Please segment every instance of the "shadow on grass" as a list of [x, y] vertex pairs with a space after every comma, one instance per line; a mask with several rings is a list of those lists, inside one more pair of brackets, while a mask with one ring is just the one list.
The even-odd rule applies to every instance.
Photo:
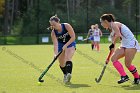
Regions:
[[105, 87], [106, 86], [107, 87], [111, 87], [122, 88], [126, 90], [140, 90], [140, 84], [138, 85], [132, 85], [134, 84], [130, 85], [111, 85], [107, 84], [109, 85], [105, 84], [97, 84]]
[[92, 87], [87, 84], [78, 84], [68, 83], [64, 85], [67, 87], [71, 88], [75, 88], [88, 87]]
[[130, 86], [120, 86], [126, 90], [140, 90], [140, 85], [134, 85]]
[[98, 84], [99, 86], [110, 87], [121, 88], [121, 86], [108, 84]]

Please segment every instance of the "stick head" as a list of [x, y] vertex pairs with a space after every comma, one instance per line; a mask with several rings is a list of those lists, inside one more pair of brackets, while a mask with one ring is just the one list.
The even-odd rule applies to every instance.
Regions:
[[96, 83], [99, 83], [99, 81], [96, 77], [95, 79]]
[[44, 82], [44, 80], [39, 80], [39, 82]]

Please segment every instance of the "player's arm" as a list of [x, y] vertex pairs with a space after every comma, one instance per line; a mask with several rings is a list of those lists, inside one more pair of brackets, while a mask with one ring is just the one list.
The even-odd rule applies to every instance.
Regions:
[[118, 26], [113, 23], [112, 28], [114, 31], [114, 36], [112, 38], [112, 43], [109, 47], [110, 50], [114, 49], [116, 42], [121, 36], [120, 31], [118, 27]]
[[90, 30], [89, 30], [86, 38], [87, 40], [90, 34]]
[[65, 23], [65, 26], [71, 38], [70, 39], [65, 45], [66, 47], [72, 43], [74, 40], [75, 42], [75, 33], [71, 25], [67, 23], [66, 25]]
[[51, 36], [54, 46], [54, 51], [55, 57], [58, 53], [58, 42], [55, 34], [53, 30], [52, 29]]
[[117, 40], [121, 37], [121, 34], [119, 29], [117, 25], [116, 26], [114, 22], [112, 27], [115, 32], [115, 34], [113, 38], [112, 42], [115, 46]]

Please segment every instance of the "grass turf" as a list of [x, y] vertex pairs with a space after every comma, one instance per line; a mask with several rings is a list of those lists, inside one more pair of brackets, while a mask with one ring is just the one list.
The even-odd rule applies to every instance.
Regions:
[[[118, 74], [112, 65], [112, 63], [110, 62], [100, 83], [98, 85], [95, 81], [95, 78], [99, 76], [103, 66], [105, 60], [108, 54], [108, 44], [101, 44], [101, 52], [91, 51], [90, 44], [80, 44], [78, 45], [77, 46], [77, 50], [73, 58], [73, 63], [74, 65], [72, 77], [71, 84], [67, 85], [62, 84], [63, 76], [63, 75], [59, 67], [58, 61], [53, 65], [44, 78], [45, 82], [39, 86], [37, 83], [38, 78], [43, 70], [49, 65], [53, 58], [53, 46], [51, 45], [32, 45], [4, 46], [0, 46], [0, 93], [87, 93], [119, 93], [140, 93], [140, 85], [132, 85], [131, 83], [133, 79], [133, 78], [130, 72], [125, 68], [125, 69], [129, 76], [131, 80], [123, 84], [119, 85], [115, 82], [120, 78]], [[140, 53], [138, 52], [135, 57], [134, 61], [133, 62], [137, 67], [137, 68], [140, 73]], [[119, 60], [124, 64], [123, 59]]]

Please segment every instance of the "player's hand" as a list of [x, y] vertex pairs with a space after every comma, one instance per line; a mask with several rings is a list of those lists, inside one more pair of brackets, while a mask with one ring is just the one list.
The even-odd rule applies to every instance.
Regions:
[[107, 65], [109, 61], [109, 60], [104, 61], [106, 62]]
[[57, 54], [54, 54], [54, 58], [56, 58]]
[[65, 50], [67, 47], [67, 45], [64, 45], [62, 49]]
[[113, 48], [114, 50], [115, 45], [112, 43], [109, 47], [110, 52]]

